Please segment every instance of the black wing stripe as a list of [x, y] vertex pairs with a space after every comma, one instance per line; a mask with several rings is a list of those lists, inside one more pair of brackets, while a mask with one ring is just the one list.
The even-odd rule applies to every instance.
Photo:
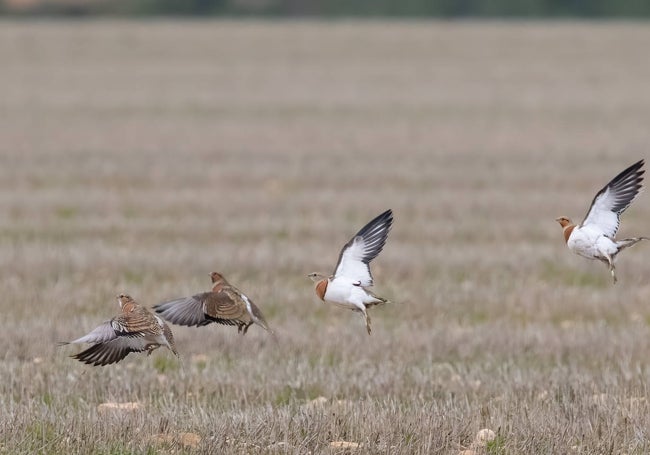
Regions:
[[107, 344], [96, 344], [72, 357], [82, 362], [90, 365], [99, 366], [107, 365], [119, 362], [131, 352], [136, 352], [132, 349], [128, 348], [116, 348]]
[[[392, 209], [389, 209], [376, 217], [364, 226], [349, 242], [345, 244], [341, 251], [333, 274], [335, 274], [339, 267], [345, 251], [352, 245], [357, 237], [362, 237], [365, 243], [363, 256], [361, 259], [364, 264], [368, 265], [382, 250], [386, 240], [393, 221]], [[370, 274], [369, 266], [368, 273]]]
[[598, 192], [592, 201], [590, 208], [585, 218], [581, 224], [582, 226], [590, 214], [596, 200], [609, 189], [614, 194], [613, 205], [610, 210], [619, 216], [627, 209], [639, 192], [642, 187], [643, 177], [645, 170], [641, 169], [644, 164], [644, 159], [641, 159], [624, 170], [616, 176], [604, 187]]
[[614, 205], [612, 211], [619, 214], [623, 212], [631, 203], [634, 198], [642, 187], [643, 175], [646, 172], [640, 168], [645, 164], [643, 159], [630, 166], [615, 177], [599, 194], [607, 190], [608, 186], [616, 196]]
[[367, 264], [381, 252], [386, 242], [389, 231], [392, 225], [393, 219], [392, 210], [389, 209], [372, 220], [356, 234], [355, 238], [360, 237], [364, 238], [365, 246], [364, 257], [362, 258], [363, 262]]
[[228, 319], [214, 318], [210, 318], [210, 322], [213, 322], [225, 325], [233, 326], [238, 325], [242, 324], [240, 323], [242, 322], [237, 319]]

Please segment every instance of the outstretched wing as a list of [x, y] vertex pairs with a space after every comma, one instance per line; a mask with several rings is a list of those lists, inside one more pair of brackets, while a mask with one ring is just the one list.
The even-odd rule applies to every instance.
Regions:
[[338, 262], [334, 272], [334, 277], [345, 277], [357, 282], [362, 286], [370, 286], [374, 283], [370, 270], [369, 263], [380, 253], [384, 246], [393, 221], [393, 217], [392, 210], [389, 209], [372, 220], [357, 233], [343, 248], [340, 254]]
[[618, 230], [620, 223], [620, 215], [625, 211], [638, 195], [642, 187], [643, 175], [645, 171], [642, 168], [644, 164], [643, 158], [629, 167], [616, 176], [603, 188], [597, 193], [585, 218], [581, 224], [581, 227], [587, 225], [596, 225], [607, 237], [614, 238]]
[[155, 305], [152, 308], [166, 320], [174, 324], [185, 326], [201, 326], [209, 324], [211, 321], [205, 317], [204, 302], [211, 292], [199, 294], [190, 297], [177, 299]]
[[146, 342], [140, 338], [121, 337], [105, 343], [95, 344], [89, 348], [71, 357], [90, 365], [99, 366], [107, 365], [119, 362], [131, 352], [140, 352], [145, 350]]
[[116, 339], [117, 335], [114, 329], [111, 324], [111, 321], [106, 321], [86, 335], [72, 341], [66, 342], [60, 344], [95, 343], [102, 343], [110, 341]]

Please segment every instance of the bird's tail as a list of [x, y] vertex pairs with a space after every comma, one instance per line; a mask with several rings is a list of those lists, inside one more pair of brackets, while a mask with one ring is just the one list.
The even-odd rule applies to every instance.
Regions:
[[393, 302], [388, 299], [384, 298], [373, 293], [367, 290], [365, 291], [372, 296], [376, 300], [372, 302], [366, 303], [365, 304], [366, 308], [373, 306], [376, 306], [386, 304], [392, 304]]
[[616, 244], [618, 248], [618, 252], [617, 253], [643, 240], [650, 240], [650, 238], [648, 237], [634, 237], [636, 238], [631, 238], [618, 240], [617, 239]]

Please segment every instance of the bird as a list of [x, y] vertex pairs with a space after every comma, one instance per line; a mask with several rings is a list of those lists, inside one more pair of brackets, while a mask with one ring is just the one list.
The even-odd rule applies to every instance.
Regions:
[[71, 357], [90, 365], [103, 366], [119, 362], [132, 352], [141, 352], [146, 351], [148, 355], [161, 346], [167, 347], [175, 356], [179, 357], [171, 330], [167, 324], [159, 317], [155, 315], [139, 304], [129, 294], [120, 294], [116, 297], [122, 311], [118, 315], [103, 323], [86, 335], [72, 341], [59, 343], [61, 345], [87, 343], [92, 343], [91, 347]]
[[212, 290], [194, 295], [190, 297], [184, 297], [164, 302], [154, 305], [153, 309], [167, 321], [177, 325], [198, 327], [207, 325], [214, 322], [220, 324], [237, 326], [239, 333], [246, 334], [249, 327], [253, 324], [257, 324], [274, 336], [274, 331], [270, 328], [261, 311], [251, 299], [238, 289], [231, 285], [219, 272], [212, 272], [210, 276], [213, 284]]
[[608, 267], [615, 285], [617, 279], [614, 262], [618, 254], [623, 250], [643, 240], [648, 240], [648, 237], [635, 237], [618, 240], [614, 239], [620, 224], [620, 216], [632, 203], [643, 188], [644, 160], [641, 159], [621, 172], [599, 191], [594, 198], [585, 218], [580, 225], [575, 225], [567, 216], [561, 216], [555, 219], [563, 229], [564, 238], [569, 250], [588, 259], [601, 261]]
[[371, 292], [368, 288], [373, 286], [373, 279], [369, 264], [382, 250], [386, 242], [388, 234], [393, 222], [393, 211], [389, 209], [379, 215], [369, 222], [348, 241], [341, 250], [338, 261], [333, 274], [329, 277], [320, 273], [311, 273], [307, 276], [315, 282], [315, 293], [324, 302], [328, 302], [361, 313], [365, 321], [367, 333], [371, 335], [371, 319], [367, 312], [369, 307], [386, 303], [390, 303], [390, 301]]

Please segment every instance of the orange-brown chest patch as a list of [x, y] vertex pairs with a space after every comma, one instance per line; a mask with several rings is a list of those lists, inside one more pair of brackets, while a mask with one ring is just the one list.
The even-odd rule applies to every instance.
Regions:
[[572, 232], [575, 227], [576, 226], [572, 224], [567, 226], [563, 228], [563, 231], [566, 244], [567, 243]]
[[323, 279], [316, 284], [315, 289], [316, 293], [321, 300], [324, 300], [324, 298], [327, 288], [328, 284], [328, 280], [327, 279]]

